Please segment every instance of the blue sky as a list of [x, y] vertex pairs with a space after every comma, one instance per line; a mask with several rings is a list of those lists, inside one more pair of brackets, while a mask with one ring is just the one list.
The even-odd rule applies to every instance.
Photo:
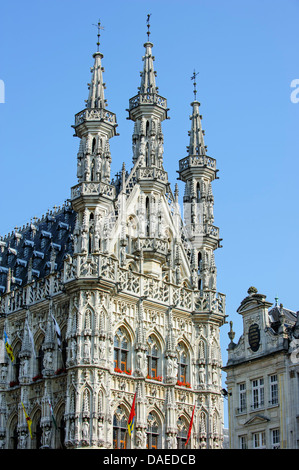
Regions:
[[[136, 94], [142, 67], [143, 43], [147, 40], [146, 15], [151, 12], [151, 40], [154, 44], [155, 66], [160, 94], [167, 97], [170, 119], [163, 123], [164, 139], [164, 164], [173, 188], [177, 180], [178, 160], [186, 155], [193, 88], [190, 78], [194, 69], [198, 72], [197, 87], [209, 155], [216, 159], [220, 179], [213, 183], [215, 202], [215, 225], [220, 227], [223, 248], [217, 251], [218, 290], [226, 294], [228, 321], [233, 320], [237, 340], [241, 333], [242, 321], [236, 310], [252, 284], [272, 302], [277, 295], [284, 306], [296, 311], [298, 307], [298, 207], [299, 103], [291, 102], [291, 82], [299, 77], [298, 46], [299, 1], [291, 0], [225, 0], [170, 0], [149, 1], [117, 0], [110, 2], [99, 0], [16, 1], [2, 3], [0, 22], [0, 78], [5, 84], [5, 103], [0, 103], [0, 152], [1, 160], [0, 211], [0, 234], [4, 235], [57, 205], [61, 205], [70, 195], [70, 187], [76, 184], [76, 156], [79, 142], [73, 135], [74, 114], [83, 109], [96, 45], [96, 24], [99, 18], [104, 28], [101, 37], [108, 109], [117, 115], [119, 137], [111, 139], [112, 175], [120, 170], [123, 161], [131, 169], [133, 123], [126, 119], [129, 99]], [[227, 363], [228, 324], [221, 329], [223, 363]], [[181, 196], [184, 190], [183, 183], [178, 182]]]

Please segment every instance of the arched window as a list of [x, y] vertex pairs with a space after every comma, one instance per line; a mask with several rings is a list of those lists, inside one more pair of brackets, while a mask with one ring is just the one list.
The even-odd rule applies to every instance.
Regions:
[[146, 236], [149, 236], [150, 234], [150, 213], [149, 202], [149, 198], [147, 195], [146, 200]]
[[42, 439], [42, 435], [43, 433], [41, 425], [41, 413], [39, 409], [34, 415], [32, 418], [32, 438], [33, 436], [32, 442], [30, 439], [30, 442], [31, 448], [35, 449], [39, 449], [41, 448], [43, 444]]
[[189, 373], [188, 368], [188, 355], [185, 347], [183, 344], [179, 344], [178, 349], [178, 381], [184, 384], [187, 382]]
[[66, 449], [65, 442], [65, 429], [66, 427], [64, 418], [62, 415], [60, 422], [58, 426], [59, 438], [59, 443], [58, 448], [61, 449]]
[[147, 449], [158, 449], [159, 431], [159, 423], [157, 418], [155, 414], [153, 413], [149, 413], [147, 421]]
[[156, 379], [160, 376], [159, 371], [159, 349], [156, 342], [155, 337], [151, 336], [150, 336], [147, 341], [148, 345], [147, 352], [147, 368], [148, 378]]
[[44, 355], [43, 346], [44, 338], [41, 338], [37, 343], [37, 353], [36, 360], [35, 373], [35, 377], [33, 378], [41, 378], [42, 376], [42, 372], [44, 368]]
[[177, 448], [179, 449], [183, 449], [190, 448], [190, 439], [187, 446], [185, 445], [187, 441], [188, 433], [189, 426], [187, 424], [185, 419], [181, 417], [177, 420], [177, 430], [178, 428], [177, 435]]
[[17, 424], [18, 426], [18, 419], [16, 415], [11, 423], [10, 430], [9, 449], [16, 449], [18, 448], [19, 438]]
[[196, 193], [197, 199], [197, 203], [199, 203], [201, 198], [200, 193], [200, 186], [199, 181], [196, 186]]
[[92, 153], [96, 152], [95, 151], [96, 145], [96, 138], [93, 138], [92, 145]]
[[61, 359], [62, 364], [62, 368], [65, 369], [66, 365], [67, 357], [67, 340], [66, 342], [64, 331], [62, 334], [63, 339], [62, 342]]
[[14, 356], [15, 358], [13, 364], [12, 362], [13, 367], [12, 376], [12, 383], [13, 381], [16, 385], [19, 384], [20, 365], [20, 361], [19, 354], [21, 348], [21, 344], [19, 342], [13, 349]]
[[114, 339], [114, 363], [115, 371], [124, 372], [128, 371], [129, 367], [128, 359], [129, 351], [129, 339], [127, 333], [124, 328], [119, 328], [116, 333]]
[[201, 252], [198, 252], [198, 275], [200, 275], [202, 267], [202, 256]]
[[148, 166], [150, 165], [150, 160], [149, 149], [149, 145], [147, 142], [145, 151], [146, 153], [146, 162], [145, 160], [146, 166]]
[[114, 414], [113, 419], [113, 448], [116, 449], [126, 449], [127, 447], [127, 424], [128, 418], [125, 411], [123, 407], [119, 406]]

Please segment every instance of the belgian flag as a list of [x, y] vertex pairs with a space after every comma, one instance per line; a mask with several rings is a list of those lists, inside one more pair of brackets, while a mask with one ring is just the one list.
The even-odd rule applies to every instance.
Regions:
[[135, 393], [132, 406], [129, 417], [128, 422], [128, 430], [130, 437], [133, 431], [135, 418], [136, 413], [135, 412], [135, 405], [136, 393]]

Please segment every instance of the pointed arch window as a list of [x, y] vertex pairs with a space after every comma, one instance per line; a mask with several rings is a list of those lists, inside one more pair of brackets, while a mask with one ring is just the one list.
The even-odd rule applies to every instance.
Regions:
[[18, 419], [16, 415], [13, 420], [10, 427], [10, 434], [9, 445], [9, 449], [17, 449], [18, 447], [19, 440], [18, 427]]
[[149, 236], [150, 234], [150, 211], [149, 202], [149, 198], [147, 195], [146, 200], [146, 236]]
[[202, 255], [200, 251], [198, 253], [198, 275], [200, 275], [202, 268]]
[[119, 406], [114, 414], [113, 419], [113, 448], [116, 449], [126, 449], [127, 447], [127, 422], [128, 418], [125, 411], [123, 407]]
[[200, 186], [199, 182], [197, 182], [196, 187], [196, 193], [197, 199], [197, 203], [199, 203], [201, 198], [200, 191]]
[[129, 353], [129, 339], [127, 333], [124, 328], [119, 328], [116, 333], [114, 339], [114, 367], [116, 372], [127, 372], [129, 364], [128, 365]]
[[92, 153], [95, 153], [96, 143], [96, 138], [93, 138], [92, 145]]
[[177, 420], [177, 427], [178, 431], [177, 432], [177, 449], [183, 449], [190, 448], [190, 440], [187, 445], [188, 446], [185, 445], [187, 441], [188, 433], [189, 426], [187, 425], [186, 420], [181, 417]]
[[149, 413], [147, 421], [147, 449], [156, 449], [158, 448], [159, 438], [159, 423], [157, 418], [155, 414], [153, 413]]
[[186, 349], [184, 345], [180, 344], [178, 347], [178, 382], [181, 384], [186, 384], [188, 379], [188, 372], [189, 374], [188, 367], [188, 354]]
[[12, 364], [13, 368], [12, 373], [12, 383], [16, 385], [20, 384], [19, 383], [20, 367], [20, 361], [19, 352], [20, 354], [21, 345], [19, 342], [13, 349], [15, 358], [13, 363]]
[[148, 339], [147, 344], [148, 342], [147, 355], [148, 377], [148, 378], [157, 379], [160, 377], [159, 374], [159, 357], [160, 355], [158, 346], [155, 337], [151, 336]]
[[41, 338], [37, 343], [37, 354], [35, 364], [35, 375], [33, 378], [34, 381], [38, 379], [42, 378], [42, 372], [44, 368], [44, 353], [43, 346], [44, 338]]
[[63, 415], [60, 420], [59, 426], [58, 429], [59, 439], [58, 448], [61, 449], [66, 449], [65, 442], [65, 438], [66, 434], [65, 432], [66, 426], [65, 421]]

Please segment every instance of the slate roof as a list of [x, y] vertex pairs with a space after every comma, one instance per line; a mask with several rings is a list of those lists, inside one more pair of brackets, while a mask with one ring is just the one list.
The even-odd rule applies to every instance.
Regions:
[[20, 286], [26, 285], [28, 281], [28, 268], [32, 267], [32, 280], [36, 279], [40, 279], [46, 276], [50, 273], [50, 265], [51, 253], [55, 252], [55, 271], [60, 271], [63, 267], [63, 260], [67, 254], [73, 254], [73, 248], [72, 235], [74, 228], [76, 218], [76, 214], [73, 210], [70, 205], [66, 203], [61, 209], [49, 212], [39, 220], [30, 223], [21, 230], [16, 230], [4, 238], [0, 238], [0, 295], [6, 291], [7, 285], [7, 276], [10, 268], [12, 279], [11, 286], [11, 290]]
[[285, 324], [289, 326], [293, 326], [296, 322], [297, 318], [297, 316], [296, 312], [290, 310], [283, 307], [281, 312], [281, 308], [277, 305], [276, 305], [271, 309], [268, 311], [270, 322], [273, 323], [280, 322], [280, 317], [282, 312], [285, 318]]

